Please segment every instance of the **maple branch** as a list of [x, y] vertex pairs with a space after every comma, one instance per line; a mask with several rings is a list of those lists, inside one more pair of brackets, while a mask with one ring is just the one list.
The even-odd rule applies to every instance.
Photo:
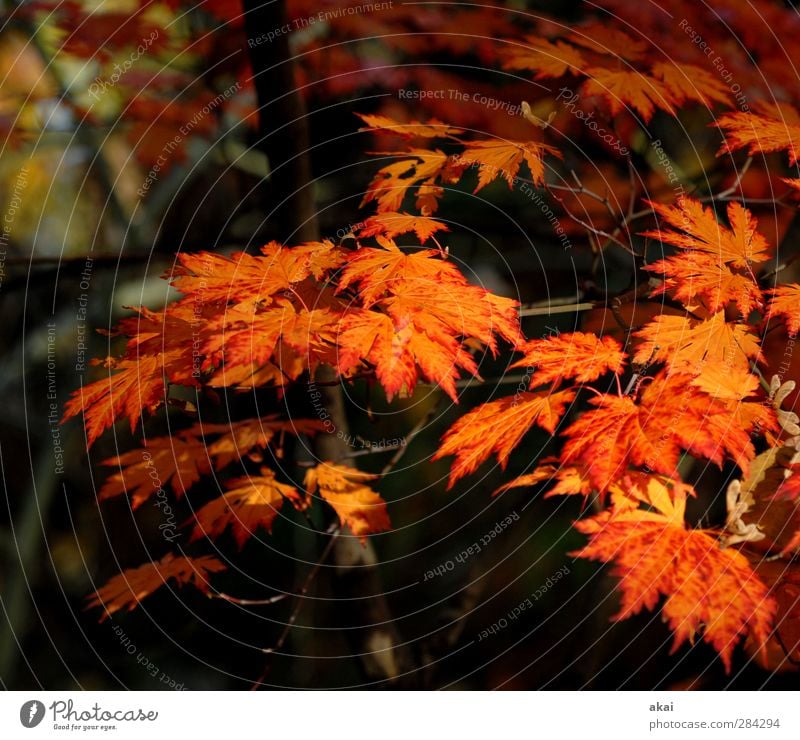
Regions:
[[[597, 236], [601, 236], [611, 242], [615, 243], [625, 251], [637, 259], [641, 259], [641, 255], [637, 253], [629, 246], [612, 234], [597, 228], [586, 222], [571, 212], [569, 208], [564, 203], [563, 199], [555, 196], [561, 205], [567, 217], [590, 233]], [[578, 190], [564, 187], [558, 189], [564, 189], [579, 194], [584, 194], [589, 195], [590, 191], [586, 190], [582, 185]], [[603, 203], [607, 200], [595, 194], [591, 194]]]
[[521, 308], [519, 312], [519, 317], [534, 316], [579, 312], [594, 309], [601, 305], [605, 305], [605, 303], [595, 302], [581, 302], [579, 303], [573, 303], [565, 304], [553, 303], [540, 307]]
[[736, 193], [740, 190], [741, 183], [745, 175], [750, 168], [753, 162], [753, 157], [749, 156], [745, 161], [740, 170], [737, 171], [735, 181], [730, 187], [716, 195], [715, 199], [721, 200]]
[[288, 620], [274, 646], [270, 648], [263, 648], [262, 651], [270, 656], [264, 671], [251, 687], [251, 690], [257, 690], [268, 676], [272, 666], [271, 656], [280, 653], [296, 622], [310, 587], [324, 563], [331, 553], [342, 531], [338, 524], [332, 524], [327, 531], [331, 536], [317, 561], [308, 574], [295, 598], [295, 604]]
[[290, 594], [280, 594], [264, 599], [245, 599], [234, 597], [222, 592], [216, 593], [209, 592], [209, 598], [214, 598], [224, 600], [241, 606], [266, 605], [277, 603], [287, 598]]

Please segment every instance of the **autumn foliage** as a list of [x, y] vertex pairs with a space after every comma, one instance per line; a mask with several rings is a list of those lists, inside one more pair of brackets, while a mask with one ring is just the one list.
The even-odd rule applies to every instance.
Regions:
[[[64, 419], [82, 416], [89, 446], [122, 420], [134, 431], [166, 406], [196, 411], [176, 389], [190, 388], [202, 399], [220, 390], [272, 389], [279, 398], [299, 384], [315, 383], [322, 368], [345, 387], [364, 378], [390, 402], [427, 384], [458, 404], [461, 380], [480, 377], [483, 358], [506, 356], [509, 369], [526, 369], [524, 387], [468, 410], [446, 431], [430, 459], [450, 461], [449, 489], [490, 461], [505, 467], [514, 451], [525, 453], [525, 436], [535, 427], [552, 436], [553, 457], [530, 458], [527, 473], [506, 481], [494, 495], [577, 496], [586, 510], [574, 526], [588, 539], [574, 556], [610, 564], [621, 594], [617, 619], [659, 608], [678, 646], [700, 639], [712, 645], [729, 671], [737, 644], [767, 660], [786, 619], [797, 619], [797, 606], [780, 592], [800, 548], [799, 420], [785, 402], [795, 383], [763, 349], [769, 336], [781, 331], [792, 345], [800, 324], [800, 284], [784, 281], [783, 232], [761, 228], [762, 213], [747, 202], [752, 178], [789, 204], [799, 182], [786, 167], [797, 165], [800, 116], [790, 102], [768, 101], [752, 61], [731, 51], [729, 64], [750, 94], [765, 95], [745, 108], [677, 23], [665, 30], [641, 9], [606, 1], [633, 25], [587, 20], [571, 27], [543, 19], [529, 28], [503, 26], [490, 10], [458, 11], [473, 23], [497, 28], [497, 39], [479, 52], [520, 77], [552, 84], [529, 90], [515, 138], [476, 127], [456, 105], [448, 111], [394, 108], [360, 115], [365, 147], [381, 158], [363, 197], [364, 218], [346, 239], [286, 245], [270, 242], [255, 252], [180, 252], [165, 278], [180, 296], [160, 312], [138, 307], [115, 328], [119, 354], [96, 361], [96, 380], [72, 394]], [[310, 466], [302, 483], [289, 483], [267, 462], [287, 438], [330, 434], [321, 420], [270, 416], [220, 424], [194, 423], [113, 458], [100, 499], [128, 496], [135, 508], [153, 495], [150, 469], [177, 498], [206, 476], [219, 474], [223, 489], [186, 523], [195, 545], [231, 533], [239, 549], [253, 536], [280, 527], [280, 512], [321, 506], [357, 539], [389, 529], [392, 506], [379, 495], [380, 477], [327, 459]], [[632, 262], [640, 283], [631, 292], [648, 310], [620, 326], [591, 324], [541, 338], [524, 336], [518, 301], [482, 288], [467, 266], [452, 259], [447, 246], [454, 226], [435, 217], [451, 191], [490, 192], [499, 199], [523, 184], [550, 200], [579, 248], [596, 255], [615, 248]], [[668, 188], [648, 157], [647, 124], [682, 127], [681, 116], [700, 118], [703, 135], [714, 138], [715, 191]], [[169, 579], [201, 588], [224, 566], [211, 556], [181, 554], [113, 577], [90, 601], [108, 614], [134, 605]], [[579, 91], [582, 105], [634, 154], [621, 158], [554, 100], [561, 83]], [[595, 193], [576, 164], [575, 150], [567, 130], [595, 152], [619, 192]], [[726, 516], [702, 523], [687, 511], [687, 502], [725, 498]], [[725, 472], [722, 490], [701, 490], [691, 470], [708, 464]], [[621, 295], [598, 298], [596, 307], [620, 314], [626, 304]], [[413, 23], [402, 8], [380, 19], [392, 29]], [[763, 576], [766, 559], [786, 563], [786, 577]], [[412, 36], [387, 42], [397, 54], [414, 54]], [[746, 13], [725, 2], [734, 26], [748, 24]], [[261, 465], [259, 474], [241, 477], [241, 460]], [[756, 61], [768, 54], [763, 42], [752, 42]], [[601, 203], [591, 219], [578, 203]], [[777, 159], [769, 170], [761, 165], [772, 152]], [[353, 19], [342, 22], [342, 36], [352, 31]], [[774, 86], [786, 83], [781, 71], [775, 70]]]

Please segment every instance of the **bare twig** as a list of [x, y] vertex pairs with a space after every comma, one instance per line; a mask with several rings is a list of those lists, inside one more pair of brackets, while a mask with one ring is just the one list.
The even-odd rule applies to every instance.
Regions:
[[214, 598], [224, 600], [242, 606], [269, 605], [280, 602], [288, 597], [288, 594], [280, 594], [264, 599], [244, 599], [232, 596], [225, 593], [220, 592], [218, 593], [209, 593], [209, 598]]

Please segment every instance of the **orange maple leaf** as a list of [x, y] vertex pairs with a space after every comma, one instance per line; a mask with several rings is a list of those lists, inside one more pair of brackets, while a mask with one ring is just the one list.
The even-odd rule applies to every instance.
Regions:
[[798, 163], [798, 147], [800, 147], [800, 113], [792, 106], [785, 103], [779, 104], [760, 101], [754, 104], [751, 112], [740, 111], [728, 113], [718, 118], [714, 124], [724, 131], [725, 141], [719, 151], [718, 155], [744, 148], [748, 148], [748, 154], [765, 153], [786, 150], [789, 156], [789, 162], [792, 166]]
[[627, 33], [604, 22], [594, 21], [578, 27], [566, 36], [569, 42], [598, 54], [612, 56], [615, 62], [620, 58], [635, 61], [641, 59], [649, 49], [649, 45], [646, 41], [632, 37]]
[[479, 167], [478, 184], [473, 192], [476, 193], [500, 176], [506, 180], [511, 189], [523, 159], [530, 170], [532, 182], [537, 185], [544, 184], [545, 174], [543, 158], [545, 154], [561, 157], [558, 150], [545, 144], [534, 142], [515, 142], [498, 139], [469, 142], [464, 150], [457, 158], [458, 163]]
[[341, 325], [337, 366], [340, 373], [349, 374], [365, 361], [374, 365], [376, 374], [390, 401], [396, 393], [410, 393], [418, 382], [418, 366], [425, 378], [441, 387], [453, 400], [457, 401], [455, 384], [459, 367], [472, 374], [477, 374], [477, 364], [452, 333], [432, 322], [426, 327], [420, 327], [410, 321], [396, 326], [388, 315], [369, 310], [357, 310], [346, 315]]
[[216, 440], [207, 444], [207, 455], [214, 460], [215, 469], [220, 470], [235, 461], [247, 457], [255, 462], [261, 462], [262, 458], [261, 451], [266, 449], [277, 435], [289, 434], [295, 436], [304, 435], [313, 436], [325, 429], [323, 422], [318, 420], [295, 418], [284, 420], [278, 418], [277, 413], [264, 417], [220, 424], [198, 424], [193, 429], [204, 436], [220, 435]]
[[309, 495], [313, 496], [318, 494], [334, 508], [342, 525], [349, 527], [353, 534], [364, 542], [369, 534], [389, 530], [391, 526], [385, 502], [367, 483], [381, 477], [362, 472], [352, 468], [328, 462], [323, 462], [307, 471], [305, 477], [305, 485]]
[[126, 359], [117, 361], [109, 360], [108, 368], [117, 371], [76, 391], [66, 403], [62, 422], [82, 413], [88, 445], [92, 445], [106, 429], [112, 426], [117, 419], [123, 416], [129, 418], [131, 430], [135, 429], [143, 410], [153, 411], [165, 401], [166, 391], [162, 371], [162, 359], [157, 356], [144, 356], [137, 361]]
[[704, 321], [695, 321], [684, 316], [662, 314], [655, 317], [634, 335], [642, 341], [638, 346], [634, 359], [635, 363], [646, 364], [652, 361], [665, 362], [668, 373], [681, 372], [702, 373], [708, 365], [720, 365], [726, 368], [748, 370], [751, 358], [756, 360], [761, 358], [759, 339], [746, 324], [726, 322], [724, 312], [720, 311]]
[[714, 312], [734, 300], [745, 318], [753, 309], [762, 306], [761, 293], [750, 264], [764, 261], [768, 256], [768, 244], [757, 230], [757, 222], [750, 212], [738, 203], [730, 203], [727, 211], [731, 229], [719, 224], [712, 210], [689, 198], [681, 198], [675, 207], [648, 202], [673, 230], [659, 229], [647, 231], [642, 234], [690, 252], [675, 255], [648, 265], [645, 269], [665, 275], [665, 283], [653, 292], [655, 296], [669, 290], [680, 300], [689, 306], [698, 297], [706, 301], [708, 310]]
[[657, 107], [675, 116], [674, 97], [669, 86], [655, 78], [637, 71], [612, 69], [600, 67], [594, 67], [586, 70], [588, 78], [582, 85], [584, 95], [601, 97], [607, 101], [612, 115], [616, 115], [629, 107], [639, 112], [644, 122], [649, 122]]
[[265, 417], [221, 424], [198, 423], [173, 435], [146, 439], [142, 447], [103, 461], [101, 465], [120, 468], [105, 481], [98, 495], [100, 501], [126, 493], [131, 496], [132, 506], [136, 508], [157, 493], [159, 489], [168, 486], [179, 496], [186, 492], [203, 475], [210, 472], [212, 461], [215, 469], [220, 470], [236, 460], [247, 458], [255, 462], [263, 461], [262, 453], [277, 434], [305, 435], [312, 436], [325, 428], [319, 420], [302, 419], [280, 420], [276, 413]]
[[208, 579], [209, 574], [225, 570], [223, 563], [211, 556], [192, 558], [185, 556], [176, 556], [169, 552], [161, 561], [147, 563], [134, 569], [128, 569], [113, 577], [87, 600], [86, 608], [102, 607], [104, 611], [100, 618], [101, 622], [114, 613], [126, 607], [129, 611], [138, 606], [142, 600], [167, 583], [170, 579], [174, 579], [178, 585], [191, 584], [204, 593], [208, 592], [210, 587]]
[[530, 380], [530, 388], [554, 382], [559, 382], [566, 379], [573, 379], [580, 383], [586, 383], [596, 380], [608, 371], [619, 373], [624, 365], [625, 355], [619, 342], [614, 338], [607, 336], [601, 339], [594, 334], [579, 332], [572, 332], [529, 341], [518, 347], [524, 356], [510, 367], [536, 368]]
[[465, 286], [468, 282], [455, 264], [449, 260], [443, 259], [441, 254], [436, 250], [403, 251], [391, 239], [378, 236], [377, 240], [382, 248], [362, 247], [351, 256], [341, 273], [337, 294], [353, 285], [357, 286], [361, 300], [366, 307], [370, 306], [382, 296], [395, 290], [407, 282], [421, 284], [425, 290], [439, 292], [443, 284]]
[[[421, 243], [425, 243], [436, 231], [449, 231], [447, 225], [429, 217], [412, 215], [405, 213], [396, 213], [384, 212], [372, 216], [365, 220], [358, 230], [359, 237], [367, 237], [379, 235], [390, 238], [414, 231]], [[348, 260], [348, 264], [352, 265], [352, 260]]]
[[137, 508], [160, 490], [169, 485], [178, 496], [182, 495], [205, 474], [210, 471], [210, 464], [204, 442], [189, 431], [170, 436], [158, 437], [147, 440], [143, 448], [131, 450], [120, 455], [103, 461], [104, 465], [120, 469], [106, 480], [98, 495], [99, 502], [123, 494], [130, 494], [132, 507]]
[[457, 182], [465, 165], [456, 165], [454, 161], [440, 150], [410, 149], [407, 153], [413, 157], [394, 162], [380, 169], [373, 178], [366, 191], [361, 203], [361, 207], [375, 200], [379, 212], [398, 212], [409, 189], [413, 187], [417, 189], [417, 208], [426, 215], [435, 211], [443, 191], [437, 180], [447, 183]]
[[732, 414], [735, 422], [744, 429], [749, 430], [756, 429], [762, 432], [767, 430], [776, 432], [780, 429], [774, 409], [762, 399], [758, 401], [745, 400], [759, 395], [760, 386], [758, 377], [742, 367], [732, 367], [717, 363], [710, 363], [704, 366], [703, 372], [692, 380], [692, 384], [725, 405]]
[[544, 482], [556, 481], [556, 485], [545, 493], [544, 498], [548, 498], [557, 495], [572, 495], [579, 494], [587, 497], [592, 490], [591, 482], [586, 471], [574, 466], [555, 465], [544, 463], [531, 473], [520, 476], [501, 486], [492, 493], [493, 497], [513, 488], [528, 487]]
[[455, 128], [437, 121], [430, 121], [426, 123], [421, 123], [417, 121], [400, 122], [383, 115], [362, 114], [356, 113], [368, 126], [359, 130], [364, 131], [385, 131], [409, 139], [417, 137], [424, 138], [448, 138], [454, 135], [463, 133], [462, 129]]
[[673, 652], [684, 642], [692, 642], [698, 633], [718, 651], [728, 672], [734, 647], [743, 635], [750, 635], [762, 649], [770, 635], [776, 607], [765, 585], [752, 570], [746, 558], [734, 549], [721, 550], [715, 538], [701, 531], [685, 529], [682, 519], [683, 503], [679, 501], [670, 516], [659, 512], [630, 509], [614, 513], [605, 512], [593, 518], [576, 523], [577, 529], [590, 536], [589, 544], [572, 555], [615, 564], [612, 574], [620, 578], [621, 608], [615, 619], [625, 619], [645, 609], [652, 610], [663, 596], [662, 613], [674, 634]]
[[771, 319], [776, 316], [782, 316], [786, 324], [789, 333], [793, 335], [800, 332], [800, 284], [783, 285], [769, 291], [773, 296], [769, 304], [768, 315]]
[[459, 419], [445, 434], [441, 445], [432, 459], [437, 460], [445, 456], [455, 455], [449, 478], [448, 489], [452, 487], [459, 479], [473, 472], [494, 453], [501, 467], [505, 469], [510, 453], [534, 424], [553, 434], [566, 408], [575, 398], [575, 392], [569, 389], [553, 393], [538, 393], [524, 392], [479, 406]]
[[691, 385], [689, 378], [677, 374], [667, 377], [662, 373], [646, 386], [639, 403], [630, 398], [606, 394], [590, 399], [595, 409], [586, 412], [564, 431], [568, 438], [561, 456], [562, 463], [578, 465], [586, 469], [593, 485], [602, 493], [608, 490], [609, 486], [627, 473], [629, 466], [643, 466], [645, 470], [675, 476], [682, 449], [720, 465], [727, 454], [746, 472], [755, 452], [747, 431], [737, 424], [735, 414], [725, 405]]
[[178, 255], [179, 265], [165, 276], [179, 292], [195, 297], [193, 304], [222, 303], [251, 304], [263, 301], [270, 302], [276, 294], [288, 290], [314, 272], [317, 277], [325, 270], [338, 266], [343, 258], [343, 252], [330, 242], [316, 242], [291, 248], [282, 246], [275, 242], [271, 242], [261, 248], [261, 255], [254, 256], [240, 251], [229, 256], [205, 252]]
[[195, 513], [192, 520], [196, 523], [190, 541], [195, 541], [203, 537], [216, 539], [229, 527], [240, 550], [259, 526], [271, 533], [273, 523], [285, 499], [289, 500], [296, 508], [302, 510], [309, 505], [308, 499], [303, 497], [294, 487], [277, 481], [273, 472], [263, 467], [260, 476], [250, 476], [233, 479], [226, 483], [227, 491], [219, 497], [206, 504]]
[[706, 69], [690, 64], [676, 64], [672, 62], [658, 62], [652, 66], [651, 70], [653, 75], [664, 83], [669, 93], [671, 101], [676, 105], [680, 105], [688, 101], [695, 101], [709, 107], [715, 102], [725, 104], [730, 103], [731, 93], [730, 89], [723, 84], [719, 77], [714, 75]]
[[504, 69], [528, 69], [536, 71], [535, 79], [554, 78], [561, 77], [566, 74], [583, 75], [586, 62], [580, 51], [562, 41], [553, 42], [537, 37], [530, 36], [525, 38], [525, 44], [509, 41], [509, 45], [500, 50]]

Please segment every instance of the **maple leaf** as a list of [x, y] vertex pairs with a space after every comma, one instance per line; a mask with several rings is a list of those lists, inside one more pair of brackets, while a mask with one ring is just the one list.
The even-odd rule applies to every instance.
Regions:
[[760, 384], [756, 375], [740, 367], [731, 367], [718, 363], [711, 363], [704, 366], [703, 372], [692, 380], [693, 385], [724, 404], [733, 415], [734, 420], [744, 429], [752, 429], [778, 431], [779, 427], [777, 418], [773, 409], [762, 401], [748, 401], [744, 399], [758, 395]]
[[325, 429], [323, 422], [318, 420], [295, 418], [284, 420], [279, 419], [276, 413], [265, 417], [221, 424], [199, 424], [194, 429], [205, 435], [220, 435], [217, 439], [207, 445], [207, 453], [214, 461], [215, 469], [220, 470], [232, 462], [247, 457], [256, 462], [260, 462], [262, 457], [259, 451], [267, 448], [277, 434], [304, 435], [313, 436]]
[[627, 473], [629, 466], [643, 466], [649, 471], [677, 477], [676, 466], [684, 449], [696, 456], [706, 458], [720, 466], [727, 453], [745, 472], [755, 452], [747, 431], [736, 424], [735, 415], [725, 405], [691, 385], [688, 378], [677, 374], [667, 377], [660, 373], [645, 389], [639, 403], [628, 397], [605, 394], [592, 398], [589, 402], [597, 408], [584, 413], [564, 432], [568, 439], [563, 448], [561, 459], [563, 463], [583, 466], [595, 488], [602, 493], [613, 483]]
[[441, 254], [434, 250], [424, 250], [405, 253], [391, 239], [378, 237], [378, 242], [382, 248], [363, 247], [353, 253], [340, 275], [338, 287], [336, 293], [340, 293], [353, 285], [358, 287], [360, 297], [365, 306], [369, 307], [385, 294], [394, 290], [405, 282], [420, 282], [426, 290], [439, 292], [442, 284], [465, 286], [467, 281], [454, 263], [443, 258]]
[[178, 255], [179, 264], [167, 275], [176, 289], [185, 294], [195, 295], [202, 303], [256, 303], [260, 301], [270, 302], [275, 294], [288, 290], [311, 274], [314, 261], [319, 257], [326, 259], [331, 267], [339, 263], [340, 253], [330, 242], [292, 248], [283, 247], [274, 241], [262, 247], [259, 257], [240, 252], [228, 256], [205, 252]]
[[731, 225], [730, 229], [719, 223], [712, 209], [706, 207], [699, 201], [684, 197], [677, 200], [677, 207], [645, 201], [674, 230], [658, 229], [645, 232], [641, 234], [684, 249], [693, 249], [706, 253], [734, 266], [744, 268], [755, 262], [760, 262], [768, 258], [768, 243], [757, 230], [757, 221], [747, 209], [737, 202], [730, 202], [726, 212]]
[[586, 61], [579, 51], [572, 46], [561, 41], [552, 42], [538, 37], [529, 36], [525, 38], [526, 45], [512, 42], [510, 47], [505, 47], [501, 50], [504, 69], [528, 69], [536, 71], [535, 79], [556, 78], [561, 77], [566, 74], [582, 75], [586, 65]]
[[374, 533], [389, 530], [391, 526], [384, 500], [366, 484], [371, 481], [378, 479], [378, 475], [368, 474], [349, 467], [328, 462], [323, 462], [307, 471], [305, 477], [305, 485], [309, 495], [313, 496], [318, 494], [334, 508], [342, 525], [349, 527], [353, 534], [361, 539], [362, 543], [366, 541], [366, 536]]
[[209, 589], [208, 574], [225, 570], [223, 563], [211, 556], [192, 558], [185, 556], [176, 556], [170, 553], [157, 562], [147, 563], [136, 568], [126, 570], [112, 578], [88, 599], [86, 608], [102, 607], [105, 613], [99, 618], [101, 622], [114, 613], [126, 607], [129, 611], [138, 606], [141, 601], [172, 579], [180, 586], [187, 584], [193, 585], [206, 594]]
[[748, 370], [750, 359], [761, 359], [761, 353], [758, 339], [747, 324], [726, 322], [724, 312], [720, 311], [704, 321], [693, 321], [687, 317], [662, 314], [657, 316], [634, 335], [641, 340], [634, 357], [634, 363], [647, 364], [652, 361], [665, 362], [669, 373], [688, 372], [699, 374], [709, 365], [720, 365], [726, 368]]
[[566, 38], [572, 43], [598, 54], [609, 55], [615, 58], [621, 58], [633, 61], [641, 59], [648, 50], [649, 46], [646, 41], [634, 38], [620, 29], [599, 21], [589, 23], [578, 28], [568, 34]]
[[[393, 213], [385, 212], [370, 217], [363, 222], [359, 229], [359, 237], [367, 237], [379, 235], [390, 238], [413, 231], [417, 236], [421, 243], [425, 243], [436, 231], [449, 231], [447, 225], [428, 217], [411, 215], [406, 213]], [[353, 264], [351, 259], [348, 264]]]
[[548, 498], [557, 495], [570, 495], [579, 494], [587, 496], [591, 493], [591, 483], [586, 472], [580, 469], [579, 467], [547, 464], [541, 464], [532, 473], [523, 475], [504, 484], [494, 491], [492, 495], [495, 496], [513, 488], [528, 487], [544, 482], [556, 481], [556, 485], [545, 493], [544, 498]]
[[643, 504], [647, 510], [655, 510], [678, 526], [684, 526], [685, 502], [688, 496], [696, 496], [693, 487], [669, 476], [655, 475], [645, 472], [636, 471], [627, 473], [609, 488], [611, 503], [613, 512], [636, 510]]
[[785, 103], [779, 104], [759, 101], [750, 112], [739, 111], [728, 113], [718, 118], [715, 123], [724, 132], [725, 140], [717, 155], [735, 151], [747, 147], [749, 156], [761, 152], [767, 153], [784, 150], [788, 152], [790, 166], [798, 163], [798, 147], [800, 147], [800, 114], [794, 107]]
[[619, 373], [623, 367], [625, 356], [622, 347], [616, 339], [608, 336], [601, 338], [589, 333], [573, 332], [528, 341], [518, 348], [524, 354], [523, 358], [514, 363], [511, 367], [537, 368], [530, 381], [530, 387], [561, 381], [567, 379], [573, 379], [580, 383], [586, 383], [596, 380], [608, 371]]
[[[334, 362], [334, 346], [341, 318], [340, 312], [324, 306], [311, 310], [303, 308], [297, 310], [289, 300], [281, 299], [273, 305], [254, 313], [249, 309], [229, 309], [218, 319], [210, 324], [212, 331], [202, 347], [204, 354], [212, 358], [215, 364], [224, 366], [210, 381], [215, 386], [237, 385], [246, 379], [252, 380], [254, 369], [274, 363], [287, 378], [294, 380], [306, 369], [314, 370], [321, 361]], [[269, 380], [275, 379], [272, 374], [267, 374]]]
[[751, 569], [747, 560], [742, 554], [732, 549], [721, 550], [716, 540], [704, 532], [685, 529], [682, 519], [682, 502], [678, 502], [670, 516], [651, 511], [629, 510], [614, 513], [605, 512], [591, 519], [575, 523], [578, 530], [590, 536], [589, 544], [572, 555], [615, 564], [612, 574], [620, 579], [621, 609], [614, 619], [619, 620], [635, 615], [643, 609], [652, 610], [663, 596], [662, 613], [674, 635], [673, 652], [684, 642], [692, 642], [698, 633], [719, 653], [729, 673], [734, 646], [747, 633], [761, 646], [766, 644], [777, 608], [764, 584]]
[[543, 158], [546, 153], [562, 158], [558, 150], [545, 144], [533, 142], [513, 142], [500, 139], [470, 142], [458, 157], [458, 163], [479, 167], [478, 183], [474, 191], [475, 194], [498, 177], [505, 179], [511, 189], [523, 159], [530, 170], [532, 182], [538, 185], [544, 184], [545, 176]]
[[189, 432], [172, 436], [158, 437], [147, 440], [145, 447], [126, 452], [121, 455], [105, 460], [101, 464], [120, 469], [106, 480], [98, 495], [99, 502], [123, 494], [130, 494], [132, 507], [137, 508], [165, 486], [170, 485], [173, 491], [180, 496], [211, 469], [204, 443]]
[[83, 412], [87, 443], [90, 447], [118, 418], [125, 416], [129, 418], [131, 430], [135, 429], [143, 410], [153, 411], [165, 401], [166, 393], [162, 371], [162, 362], [159, 357], [145, 356], [137, 360], [124, 359], [117, 361], [109, 360], [108, 368], [117, 371], [74, 392], [65, 406], [62, 422]]
[[461, 478], [473, 472], [494, 453], [501, 467], [505, 469], [510, 453], [534, 424], [552, 434], [564, 413], [565, 409], [575, 398], [575, 391], [566, 390], [555, 393], [538, 393], [524, 392], [484, 404], [463, 416], [445, 433], [440, 447], [434, 455], [433, 461], [452, 454], [456, 458], [452, 465], [448, 486], [448, 490]]
[[477, 339], [496, 353], [495, 333], [514, 346], [521, 340], [518, 315], [518, 301], [493, 294], [476, 286], [445, 283], [439, 286], [425, 285], [424, 281], [408, 281], [393, 290], [393, 294], [385, 299], [383, 303], [398, 325], [405, 325], [409, 320], [432, 335], [440, 327], [451, 334]]
[[240, 550], [259, 526], [271, 533], [273, 523], [285, 499], [290, 501], [298, 510], [306, 509], [310, 502], [293, 487], [276, 481], [273, 471], [263, 468], [260, 476], [250, 476], [233, 479], [226, 483], [227, 490], [224, 494], [205, 505], [196, 512], [193, 518], [195, 525], [190, 541], [195, 541], [203, 537], [216, 539], [229, 527]]
[[[221, 424], [198, 423], [173, 435], [147, 439], [142, 447], [103, 461], [102, 465], [120, 469], [106, 480], [98, 495], [100, 501], [126, 493], [130, 494], [133, 508], [137, 508], [162, 488], [169, 485], [178, 496], [184, 494], [201, 476], [210, 472], [212, 460], [216, 470], [220, 470], [236, 460], [247, 458], [260, 463], [263, 458], [261, 453], [272, 441], [276, 434], [306, 435], [311, 436], [324, 429], [322, 421], [306, 419], [281, 420], [274, 414], [265, 417]], [[209, 438], [218, 437], [213, 442]]]
[[376, 374], [390, 399], [398, 392], [410, 393], [418, 381], [418, 367], [426, 379], [439, 385], [453, 400], [457, 400], [455, 384], [459, 367], [474, 375], [478, 369], [472, 356], [464, 347], [462, 340], [479, 340], [496, 353], [496, 334], [515, 345], [520, 339], [517, 302], [491, 294], [481, 288], [469, 285], [452, 263], [435, 258], [436, 252], [430, 251], [405, 255], [392, 244], [386, 244], [386, 250], [364, 249], [356, 253], [351, 264], [343, 271], [340, 289], [356, 282], [367, 306], [378, 301], [389, 315], [375, 310], [354, 309], [344, 316], [337, 339], [338, 351], [336, 363], [340, 373], [349, 374], [365, 361], [375, 365]]
[[405, 123], [397, 121], [386, 116], [356, 113], [369, 127], [360, 129], [362, 131], [369, 131], [373, 130], [384, 131], [409, 139], [417, 137], [424, 138], [444, 138], [463, 133], [462, 129], [455, 128], [437, 121], [430, 121], [426, 123], [421, 123], [417, 121], [412, 121]]
[[676, 105], [680, 105], [689, 100], [695, 101], [709, 107], [715, 102], [726, 104], [730, 102], [731, 90], [725, 86], [719, 78], [707, 70], [692, 64], [677, 64], [670, 62], [658, 62], [652, 66], [651, 70], [653, 75], [664, 83], [667, 88], [671, 101]]
[[659, 229], [643, 232], [644, 236], [691, 251], [672, 256], [647, 266], [645, 269], [665, 275], [665, 283], [652, 293], [656, 295], [671, 290], [678, 299], [689, 305], [698, 297], [706, 301], [710, 311], [715, 312], [729, 302], [734, 300], [745, 318], [753, 309], [762, 306], [761, 293], [751, 268], [751, 263], [764, 261], [768, 255], [768, 243], [757, 230], [757, 222], [750, 212], [738, 203], [730, 203], [727, 212], [731, 229], [719, 224], [713, 211], [694, 200], [682, 198], [675, 207], [648, 202], [673, 230]]
[[396, 327], [389, 315], [374, 311], [358, 310], [345, 315], [339, 337], [339, 352], [337, 364], [340, 373], [349, 373], [359, 366], [363, 360], [372, 363], [389, 401], [399, 392], [411, 393], [418, 380], [417, 365], [426, 379], [439, 385], [453, 400], [457, 401], [455, 385], [459, 367], [473, 374], [477, 374], [477, 367], [472, 357], [452, 334], [433, 322], [425, 328], [418, 327], [412, 321]]
[[[641, 395], [641, 418], [649, 434], [659, 428], [662, 434], [669, 433], [677, 446], [698, 457], [706, 458], [720, 467], [726, 456], [730, 457], [746, 475], [755, 452], [749, 433], [751, 426], [744, 423], [744, 415], [737, 404], [723, 401], [702, 391], [693, 384], [694, 376], [660, 373], [646, 386]], [[674, 471], [662, 470], [665, 474], [674, 475]]]
[[674, 97], [667, 84], [640, 72], [593, 67], [584, 72], [589, 78], [582, 84], [582, 90], [585, 95], [602, 97], [609, 103], [611, 114], [616, 115], [630, 106], [640, 113], [644, 122], [648, 124], [657, 107], [675, 116]]
[[783, 285], [769, 291], [773, 296], [769, 304], [768, 317], [782, 316], [790, 334], [794, 335], [800, 332], [800, 284]]
[[435, 211], [443, 191], [437, 184], [437, 178], [446, 183], [457, 182], [465, 165], [458, 165], [440, 150], [411, 149], [408, 153], [413, 157], [394, 162], [378, 170], [366, 191], [361, 203], [361, 207], [375, 200], [379, 212], [398, 212], [409, 189], [416, 186], [418, 192], [417, 207], [426, 215]]

